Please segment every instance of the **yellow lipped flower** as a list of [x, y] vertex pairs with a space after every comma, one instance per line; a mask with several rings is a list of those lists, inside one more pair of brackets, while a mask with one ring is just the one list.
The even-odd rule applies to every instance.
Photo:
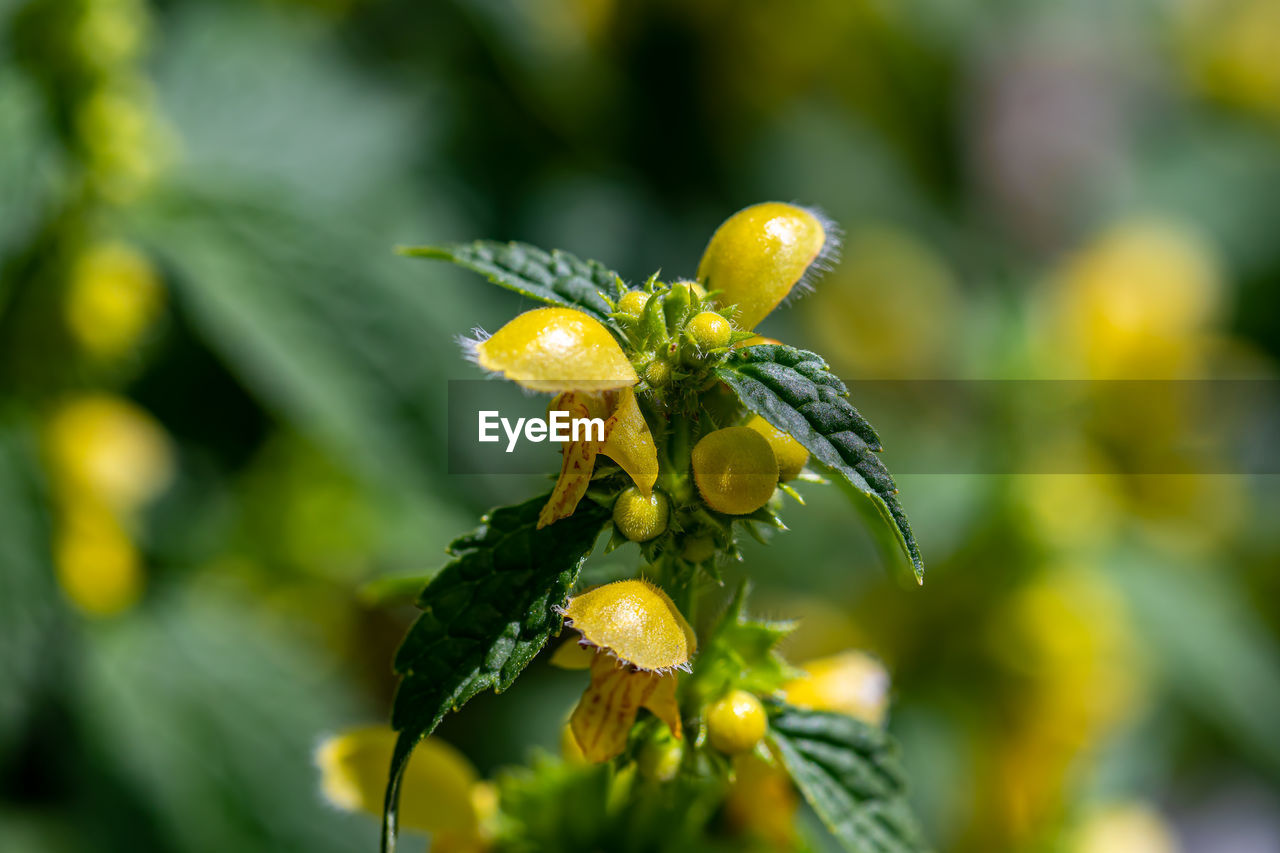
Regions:
[[[404, 774], [399, 820], [402, 827], [431, 834], [433, 851], [477, 853], [489, 848], [485, 824], [496, 808], [491, 787], [479, 779], [473, 766], [455, 748], [436, 738], [427, 738], [417, 745]], [[362, 811], [381, 818], [386, 776], [397, 734], [387, 726], [369, 726], [350, 729], [323, 741], [315, 752], [315, 762], [321, 774], [321, 791], [331, 804], [346, 811]]]
[[565, 392], [553, 400], [550, 410], [568, 412], [570, 418], [603, 418], [603, 442], [589, 429], [579, 439], [564, 442], [562, 469], [552, 494], [539, 516], [539, 528], [571, 515], [589, 486], [597, 455], [604, 455], [614, 460], [630, 477], [644, 496], [650, 495], [658, 474], [657, 447], [631, 387], [597, 393]]
[[[581, 644], [596, 651], [590, 661], [591, 681], [570, 718], [570, 729], [586, 761], [603, 762], [621, 754], [640, 708], [646, 708], [665, 723], [677, 739], [683, 735], [676, 695], [676, 669], [686, 669], [696, 648], [695, 633], [667, 595], [661, 590], [642, 580], [624, 580], [602, 586], [570, 599], [563, 612], [567, 623], [582, 635]], [[562, 650], [556, 656], [573, 665], [574, 659]]]
[[795, 205], [776, 202], [768, 202], [747, 207], [728, 218], [713, 235], [703, 255], [698, 270], [698, 279], [715, 297], [717, 304], [736, 307], [735, 327], [750, 331], [788, 296], [815, 263], [821, 264], [834, 250], [836, 243], [831, 224], [815, 212]]
[[599, 418], [604, 421], [602, 441], [598, 431], [586, 430], [577, 439], [564, 442], [562, 469], [552, 494], [539, 516], [539, 529], [572, 514], [588, 488], [598, 454], [610, 457], [624, 470], [647, 498], [658, 475], [657, 448], [632, 388], [640, 379], [623, 349], [604, 325], [587, 314], [573, 309], [552, 307], [532, 310], [519, 315], [488, 338], [465, 343], [475, 363], [530, 390], [559, 393], [548, 409], [568, 412], [570, 418]]

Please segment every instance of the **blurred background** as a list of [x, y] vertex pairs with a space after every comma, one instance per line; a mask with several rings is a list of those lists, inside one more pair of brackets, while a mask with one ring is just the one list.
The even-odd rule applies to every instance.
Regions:
[[[527, 304], [465, 273], [391, 255], [393, 244], [514, 238], [603, 260], [634, 283], [655, 270], [688, 277], [714, 227], [734, 209], [765, 199], [821, 206], [846, 232], [843, 260], [809, 296], [766, 320], [762, 332], [824, 354], [885, 438], [892, 471], [911, 415], [859, 401], [858, 380], [1275, 379], [1280, 342], [1280, 0], [1001, 0], [620, 1], [615, 0], [0, 0], [0, 851], [371, 851], [377, 822], [323, 805], [310, 753], [327, 731], [385, 718], [394, 684], [388, 661], [414, 611], [371, 596], [369, 583], [438, 569], [445, 544], [493, 504], [520, 501], [546, 486], [536, 477], [447, 475], [445, 380], [477, 377], [453, 342], [475, 325], [493, 329]], [[971, 474], [906, 473], [898, 479], [930, 571], [923, 589], [905, 584], [835, 490], [811, 487], [772, 548], [746, 546], [758, 610], [804, 620], [789, 649], [797, 661], [855, 646], [882, 657], [895, 679], [890, 724], [903, 743], [916, 805], [939, 851], [1271, 853], [1280, 849], [1280, 492], [1277, 477], [1149, 470], [1142, 458], [1190, 422], [1213, 427], [1214, 415], [1181, 393], [1066, 425], [1004, 418], [911, 434], [965, 460]], [[583, 683], [537, 660], [509, 695], [481, 697], [439, 730], [486, 774], [549, 748]], [[1024, 474], [1050, 458], [1072, 474]], [[1014, 473], [980, 473], [993, 453]], [[594, 570], [637, 559], [624, 548]]]

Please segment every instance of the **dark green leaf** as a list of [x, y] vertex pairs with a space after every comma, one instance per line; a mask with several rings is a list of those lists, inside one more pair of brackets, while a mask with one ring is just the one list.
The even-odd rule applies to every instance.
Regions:
[[211, 853], [277, 853], [281, 851], [367, 851], [369, 827], [325, 805], [317, 795], [312, 752], [322, 736], [361, 716], [349, 685], [324, 663], [324, 650], [298, 636], [297, 625], [246, 594], [233, 593], [231, 584], [164, 585], [124, 618], [94, 625], [75, 654], [75, 678], [67, 678], [75, 719], [63, 724], [79, 737], [65, 748], [88, 745], [85, 763], [102, 762], [110, 771], [108, 778], [145, 804], [148, 824], [142, 837], [156, 840], [125, 847]]
[[548, 252], [528, 244], [491, 241], [476, 241], [472, 243], [400, 248], [399, 253], [408, 256], [449, 261], [484, 275], [494, 283], [539, 301], [579, 309], [606, 323], [611, 309], [603, 294], [615, 294], [620, 280], [618, 274], [595, 260], [584, 261], [566, 252], [555, 250]]
[[799, 709], [777, 702], [770, 703], [770, 738], [793, 781], [841, 846], [851, 853], [916, 853], [927, 849], [915, 820], [905, 801], [905, 784], [896, 745], [883, 729], [842, 714]]
[[898, 491], [891, 475], [876, 455], [882, 448], [875, 430], [847, 400], [847, 389], [817, 354], [783, 345], [759, 345], [734, 351], [716, 372], [718, 377], [733, 389], [748, 409], [794, 437], [823, 465], [842, 476], [844, 483], [872, 502], [895, 534], [918, 579], [923, 580], [924, 564], [904, 510], [896, 497]]
[[505, 691], [563, 623], [556, 608], [563, 604], [610, 511], [585, 500], [573, 515], [542, 529], [535, 528], [546, 496], [492, 512], [481, 527], [451, 544], [450, 552], [456, 556], [428, 585], [417, 602], [424, 612], [413, 625], [397, 653], [394, 667], [403, 677], [394, 700], [391, 725], [400, 732], [392, 760], [385, 804], [383, 850], [394, 850], [400, 778], [415, 745], [438, 725], [444, 716], [484, 690]]
[[38, 444], [34, 432], [24, 420], [0, 412], [0, 685], [0, 758], [13, 745], [30, 712], [51, 658], [58, 611], [58, 598], [50, 563], [48, 523], [44, 509], [47, 503], [38, 469]]

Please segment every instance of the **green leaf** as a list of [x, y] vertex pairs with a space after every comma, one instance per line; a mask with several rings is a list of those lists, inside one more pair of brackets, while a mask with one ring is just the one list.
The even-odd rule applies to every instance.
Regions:
[[603, 294], [616, 292], [620, 283], [618, 274], [595, 260], [584, 261], [562, 250], [546, 251], [524, 243], [503, 243], [495, 241], [476, 241], [471, 243], [438, 246], [404, 247], [397, 250], [405, 256], [449, 261], [486, 276], [491, 282], [539, 301], [582, 310], [608, 325], [611, 308]]
[[1110, 567], [1110, 573], [1124, 593], [1135, 622], [1170, 687], [1188, 708], [1217, 728], [1240, 752], [1280, 773], [1280, 657], [1280, 646], [1255, 605], [1241, 590], [1230, 568], [1123, 551]]
[[884, 729], [839, 713], [804, 710], [773, 701], [769, 704], [770, 738], [790, 776], [825, 825], [845, 850], [851, 853], [917, 853], [928, 849], [905, 799], [905, 782], [895, 743]]
[[904, 510], [896, 497], [898, 490], [890, 473], [876, 455], [882, 448], [875, 430], [847, 399], [847, 387], [829, 371], [825, 361], [814, 353], [783, 345], [760, 345], [733, 351], [715, 374], [733, 390], [748, 409], [794, 437], [821, 463], [842, 477], [843, 482], [864, 497], [870, 499], [895, 534], [902, 549], [912, 564], [917, 580], [923, 581], [924, 564]]
[[436, 575], [417, 600], [424, 612], [410, 629], [395, 658], [395, 670], [403, 676], [393, 703], [392, 724], [400, 733], [392, 759], [385, 803], [383, 851], [394, 850], [400, 781], [415, 744], [434, 730], [444, 716], [484, 690], [505, 691], [563, 623], [557, 608], [563, 604], [610, 511], [585, 500], [572, 516], [537, 530], [538, 513], [547, 500], [546, 495], [513, 507], [494, 510], [476, 531], [458, 539], [448, 549], [456, 558]]
[[59, 602], [49, 550], [50, 533], [46, 507], [48, 501], [38, 464], [38, 438], [25, 418], [14, 416], [8, 411], [0, 411], [0, 685], [0, 760], [6, 759], [9, 748], [20, 742], [21, 731], [33, 709], [58, 648]]
[[788, 665], [777, 650], [777, 644], [795, 628], [794, 622], [754, 620], [747, 617], [744, 606], [750, 586], [744, 581], [739, 586], [734, 597], [707, 639], [696, 660], [691, 689], [699, 705], [716, 700], [731, 689], [739, 688], [761, 695], [772, 694], [799, 674]]

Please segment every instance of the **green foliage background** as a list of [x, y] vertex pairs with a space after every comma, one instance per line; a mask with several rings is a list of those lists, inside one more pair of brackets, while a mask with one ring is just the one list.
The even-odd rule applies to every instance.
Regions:
[[[738, 2], [266, 0], [0, 0], [0, 851], [355, 851], [375, 848], [377, 821], [335, 812], [320, 801], [310, 751], [325, 732], [385, 717], [395, 681], [389, 662], [415, 611], [362, 595], [369, 581], [433, 572], [482, 510], [543, 492], [540, 478], [447, 475], [444, 381], [477, 376], [453, 342], [476, 325], [492, 330], [529, 303], [464, 271], [393, 256], [391, 246], [495, 237], [599, 258], [631, 280], [692, 274], [705, 241], [728, 212], [770, 197], [820, 205], [848, 234], [844, 262], [806, 299], [766, 320], [763, 333], [824, 355], [879, 431], [930, 572], [925, 587], [905, 584], [835, 488], [812, 488], [769, 549], [749, 542], [728, 580], [751, 574], [765, 616], [803, 620], [788, 654], [795, 661], [856, 645], [883, 657], [895, 677], [890, 729], [901, 743], [912, 804], [939, 850], [1071, 850], [1078, 828], [1109, 803], [1149, 802], [1190, 852], [1280, 846], [1280, 493], [1273, 477], [1122, 477], [1176, 419], [1132, 417], [1083, 434], [1020, 430], [1018, 418], [991, 418], [976, 435], [859, 398], [859, 379], [1060, 379], [1074, 339], [1056, 340], [1047, 295], [1115, 224], [1157, 218], [1192, 236], [1155, 260], [1159, 282], [1208, 257], [1219, 307], [1205, 313], [1195, 375], [1274, 378], [1280, 347], [1280, 44], [1276, 0], [1234, 0], [1205, 7], [1176, 2]], [[130, 399], [157, 420], [173, 445], [175, 476], [131, 531], [146, 575], [141, 600], [111, 617], [81, 613], [55, 579], [56, 484], [43, 448], [49, 416], [63, 400], [93, 389]], [[127, 80], [161, 128], [151, 180], [125, 195], [96, 188], [91, 144], [73, 111], [84, 86], [57, 15], [89, 5], [115, 11], [144, 35]], [[124, 358], [89, 359], [62, 323], [68, 265], [88, 237], [122, 239], [144, 250], [163, 278], [166, 307]], [[481, 696], [438, 729], [487, 773], [556, 744], [582, 680], [536, 661], [503, 697]], [[902, 447], [940, 447], [969, 471], [1006, 471], [1061, 450], [1107, 460], [1088, 476], [898, 473]], [[590, 561], [583, 578], [607, 579], [630, 549]], [[99, 63], [110, 45], [90, 41], [81, 52]]]

